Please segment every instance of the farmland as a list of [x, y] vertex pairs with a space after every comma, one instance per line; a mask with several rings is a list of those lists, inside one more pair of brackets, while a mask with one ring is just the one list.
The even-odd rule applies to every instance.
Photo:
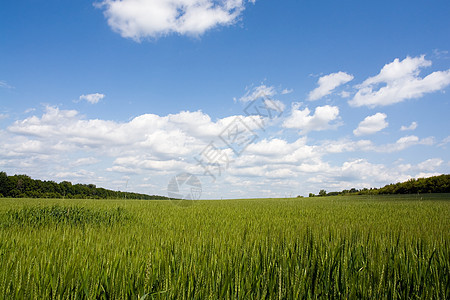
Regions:
[[321, 197], [288, 199], [265, 199], [210, 201], [196, 201], [190, 206], [176, 206], [172, 201], [112, 200], [0, 199], [0, 297], [36, 299], [84, 298], [159, 299], [260, 299], [335, 298], [425, 298], [446, 299], [450, 298], [450, 194], [427, 194], [423, 195], [356, 196]]

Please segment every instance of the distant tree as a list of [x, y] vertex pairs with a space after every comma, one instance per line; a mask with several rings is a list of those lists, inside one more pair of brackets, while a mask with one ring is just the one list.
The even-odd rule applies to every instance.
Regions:
[[7, 195], [8, 191], [8, 177], [6, 173], [4, 172], [0, 172], [0, 194], [3, 195]]
[[0, 197], [10, 197], [17, 198], [21, 197], [36, 198], [60, 198], [65, 197], [71, 199], [120, 199], [120, 198], [149, 200], [158, 199], [169, 199], [168, 197], [153, 195], [115, 191], [102, 188], [97, 188], [95, 184], [77, 184], [73, 185], [71, 182], [65, 181], [58, 183], [51, 181], [43, 181], [33, 179], [26, 175], [19, 175], [9, 176], [4, 172], [0, 172]]
[[[429, 193], [450, 193], [450, 174], [444, 175], [435, 176], [426, 178], [410, 179], [408, 181], [385, 185], [384, 187], [380, 188], [364, 188], [360, 190], [353, 188], [349, 190], [343, 190], [340, 192], [332, 192], [326, 193], [326, 191], [321, 189], [319, 196], [351, 195], [370, 195], [393, 194], [406, 194]], [[314, 194], [310, 193], [308, 197], [314, 197]]]

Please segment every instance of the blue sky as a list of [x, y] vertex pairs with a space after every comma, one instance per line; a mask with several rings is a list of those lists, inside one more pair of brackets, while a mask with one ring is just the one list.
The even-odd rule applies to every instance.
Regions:
[[[304, 195], [324, 189], [330, 191], [350, 188], [375, 187], [407, 179], [449, 173], [450, 111], [450, 3], [446, 1], [325, 1], [157, 0], [55, 1], [6, 1], [0, 5], [0, 167], [9, 174], [26, 174], [38, 179], [92, 183], [108, 188], [166, 195], [168, 183], [173, 176], [185, 172], [196, 175], [202, 183], [202, 198], [277, 197]], [[233, 128], [244, 134], [239, 145], [226, 140]], [[272, 111], [254, 113], [257, 107]]]

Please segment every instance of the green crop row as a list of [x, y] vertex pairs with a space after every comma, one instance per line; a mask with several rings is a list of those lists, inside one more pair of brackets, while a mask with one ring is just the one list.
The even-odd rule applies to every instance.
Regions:
[[70, 206], [64, 207], [56, 205], [51, 206], [37, 207], [25, 207], [18, 210], [11, 209], [0, 214], [0, 227], [23, 226], [29, 226], [33, 228], [44, 226], [71, 225], [72, 226], [84, 226], [87, 224], [94, 224], [108, 226], [121, 222], [125, 222], [132, 217], [127, 215], [124, 209], [119, 207], [113, 210], [104, 210], [102, 211], [87, 209], [83, 207], [75, 206]]

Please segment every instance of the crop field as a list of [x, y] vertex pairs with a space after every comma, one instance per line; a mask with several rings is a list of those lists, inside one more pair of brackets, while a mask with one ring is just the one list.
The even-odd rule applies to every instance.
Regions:
[[174, 205], [171, 201], [22, 199], [0, 199], [0, 297], [7, 299], [271, 299], [355, 298], [390, 299], [407, 298], [450, 299], [450, 194], [433, 194], [405, 196], [368, 196], [208, 201], [195, 201], [189, 206]]

